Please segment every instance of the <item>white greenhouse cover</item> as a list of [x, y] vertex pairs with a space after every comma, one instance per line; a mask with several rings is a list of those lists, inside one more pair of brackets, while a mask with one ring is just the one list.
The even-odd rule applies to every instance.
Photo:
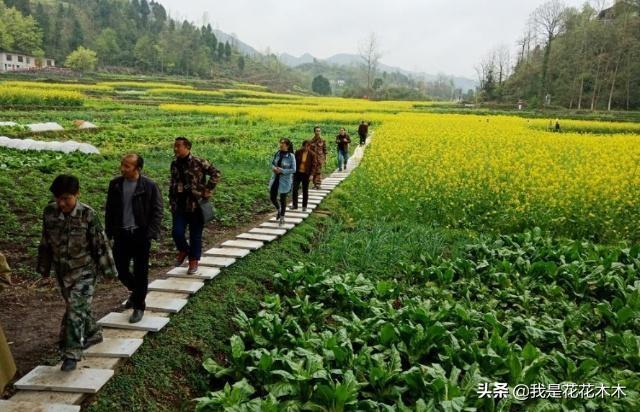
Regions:
[[20, 150], [49, 151], [56, 151], [66, 153], [77, 151], [88, 154], [99, 154], [99, 150], [94, 146], [86, 143], [82, 143], [74, 141], [73, 140], [64, 142], [50, 141], [38, 141], [30, 139], [14, 139], [3, 136], [0, 136], [0, 147], [10, 148]]

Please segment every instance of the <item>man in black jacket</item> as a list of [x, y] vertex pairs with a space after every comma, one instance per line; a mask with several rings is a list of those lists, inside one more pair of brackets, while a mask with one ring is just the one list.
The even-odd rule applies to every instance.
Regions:
[[[134, 309], [129, 321], [133, 324], [141, 320], [144, 314], [148, 282], [149, 254], [152, 239], [157, 239], [160, 231], [163, 214], [163, 204], [160, 191], [156, 183], [141, 174], [144, 163], [142, 156], [134, 154], [128, 154], [122, 158], [120, 168], [121, 176], [115, 178], [110, 182], [108, 191], [105, 214], [105, 231], [109, 239], [114, 239], [113, 252], [119, 279], [132, 292], [125, 306]], [[130, 263], [133, 259], [133, 274], [130, 270]]]

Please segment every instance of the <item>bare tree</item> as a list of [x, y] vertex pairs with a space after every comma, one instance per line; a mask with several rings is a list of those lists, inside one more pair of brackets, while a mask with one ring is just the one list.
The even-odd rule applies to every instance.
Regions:
[[564, 3], [559, 0], [550, 0], [537, 8], [533, 13], [531, 17], [533, 24], [545, 42], [544, 47], [544, 52], [542, 66], [542, 71], [539, 94], [541, 101], [547, 93], [547, 78], [550, 52], [552, 43], [558, 35], [562, 29], [566, 7]]
[[502, 86], [503, 81], [510, 75], [511, 63], [511, 56], [509, 48], [506, 45], [502, 44], [496, 48], [494, 52], [494, 58], [496, 66], [498, 78], [498, 85]]
[[360, 56], [363, 61], [367, 77], [367, 88], [371, 89], [379, 61], [382, 56], [382, 53], [380, 49], [379, 42], [375, 33], [371, 32], [367, 38], [363, 40], [359, 46], [359, 52]]
[[519, 64], [527, 60], [531, 52], [532, 42], [535, 46], [536, 37], [535, 28], [533, 25], [533, 21], [530, 19], [526, 26], [522, 37], [517, 42], [519, 49], [518, 59], [517, 63]]

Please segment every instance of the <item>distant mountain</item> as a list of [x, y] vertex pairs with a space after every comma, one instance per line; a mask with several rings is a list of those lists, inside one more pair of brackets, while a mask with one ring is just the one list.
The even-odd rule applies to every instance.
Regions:
[[[325, 59], [318, 59], [309, 53], [305, 53], [298, 57], [292, 55], [287, 53], [282, 53], [278, 57], [281, 62], [285, 65], [293, 68], [304, 65], [313, 63], [316, 61], [337, 66], [345, 66], [350, 67], [362, 64], [362, 59], [359, 55], [346, 53], [342, 53], [336, 54]], [[223, 42], [227, 41], [241, 53], [254, 57], [263, 55], [260, 52], [248, 44], [238, 39], [235, 35], [231, 35], [219, 30], [214, 30], [217, 40]], [[377, 69], [381, 72], [395, 73], [397, 72], [412, 78], [427, 81], [434, 81], [439, 77], [438, 75], [420, 72], [415, 72], [398, 67], [380, 63]], [[475, 88], [477, 84], [475, 80], [463, 77], [453, 76], [453, 80], [456, 87], [460, 88], [464, 91]], [[450, 77], [448, 74], [444, 76]]]
[[[317, 59], [308, 52], [299, 57], [297, 57], [284, 53], [279, 56], [280, 61], [284, 64], [290, 67], [296, 67], [305, 64], [311, 63], [315, 60], [329, 64], [340, 66], [357, 66], [363, 63], [362, 59], [359, 55], [344, 53], [340, 53], [324, 59]], [[380, 63], [378, 66], [378, 71], [391, 73], [398, 72], [410, 77], [428, 81], [435, 81], [439, 76], [427, 73], [410, 71], [405, 69]], [[453, 76], [453, 80], [456, 87], [460, 88], [464, 91], [475, 88], [477, 84], [475, 80], [463, 77]]]
[[236, 49], [243, 54], [254, 57], [261, 54], [255, 49], [251, 46], [245, 43], [240, 40], [235, 36], [226, 33], [216, 29], [213, 29], [214, 33], [218, 41], [223, 43], [227, 41]]
[[279, 60], [286, 65], [290, 67], [295, 67], [299, 66], [303, 64], [313, 63], [315, 59], [313, 56], [308, 53], [306, 53], [299, 57], [296, 57], [286, 53], [282, 53], [279, 57]]

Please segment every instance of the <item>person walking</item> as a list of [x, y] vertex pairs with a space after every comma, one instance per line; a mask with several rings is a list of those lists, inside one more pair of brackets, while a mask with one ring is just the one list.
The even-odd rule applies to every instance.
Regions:
[[301, 184], [302, 186], [302, 210], [306, 211], [308, 200], [308, 193], [310, 178], [315, 166], [316, 159], [314, 154], [311, 150], [311, 144], [309, 140], [305, 140], [302, 144], [302, 148], [295, 152], [296, 170], [293, 181], [293, 201], [292, 210], [296, 210], [298, 206], [298, 191]]
[[341, 127], [339, 130], [339, 133], [336, 137], [336, 141], [338, 153], [337, 152], [338, 171], [346, 170], [349, 157], [349, 145], [351, 142], [350, 136], [346, 132], [345, 128]]
[[360, 145], [364, 145], [366, 143], [366, 139], [368, 134], [368, 129], [369, 125], [363, 120], [362, 120], [358, 128], [358, 133], [360, 141], [359, 143]]
[[[148, 284], [149, 258], [152, 238], [158, 240], [164, 211], [161, 193], [156, 183], [147, 177], [142, 175], [144, 160], [139, 154], [128, 154], [121, 159], [120, 168], [121, 176], [113, 178], [109, 184], [105, 212], [105, 231], [108, 238], [114, 240], [113, 247], [113, 252], [119, 278], [131, 293], [124, 307], [134, 309], [128, 322], [135, 323], [140, 321], [144, 314]], [[130, 270], [131, 261], [133, 261], [133, 274]]]
[[53, 266], [67, 308], [62, 321], [60, 345], [63, 360], [61, 371], [69, 371], [75, 369], [84, 349], [103, 340], [101, 327], [97, 324], [92, 314], [91, 305], [95, 289], [98, 271], [108, 277], [116, 277], [117, 271], [110, 246], [96, 213], [91, 207], [78, 201], [80, 187], [78, 179], [71, 175], [58, 175], [49, 188], [56, 199], [44, 208], [42, 236], [38, 250], [37, 271], [44, 277], [48, 277]]
[[321, 128], [318, 126], [314, 126], [314, 135], [311, 141], [311, 149], [315, 156], [316, 160], [315, 166], [312, 173], [312, 177], [314, 186], [314, 189], [319, 189], [321, 184], [322, 178], [322, 169], [326, 161], [327, 152], [326, 143], [321, 136]]
[[[169, 195], [170, 205], [172, 213], [172, 234], [178, 253], [175, 264], [179, 267], [188, 256], [189, 262], [188, 274], [196, 274], [198, 270], [198, 264], [202, 251], [202, 234], [204, 227], [204, 220], [199, 202], [210, 198], [221, 177], [221, 172], [208, 161], [191, 155], [192, 144], [186, 137], [177, 137], [174, 143], [174, 152], [175, 156], [170, 168], [171, 173]], [[189, 227], [189, 243], [186, 239], [186, 227]]]
[[291, 142], [288, 138], [282, 138], [279, 142], [279, 149], [274, 155], [271, 162], [272, 169], [272, 173], [269, 184], [270, 192], [270, 199], [277, 211], [277, 219], [280, 225], [284, 224], [285, 212], [286, 212], [287, 194], [292, 190], [292, 177], [296, 170], [296, 159], [293, 150], [293, 146]]

